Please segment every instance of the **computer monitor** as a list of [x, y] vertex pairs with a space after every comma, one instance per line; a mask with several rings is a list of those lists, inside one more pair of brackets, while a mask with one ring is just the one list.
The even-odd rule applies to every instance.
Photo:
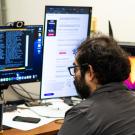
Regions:
[[133, 42], [121, 42], [117, 43], [128, 53], [129, 53], [129, 58], [131, 65], [131, 71], [129, 75], [128, 79], [127, 79], [123, 82], [126, 86], [127, 88], [131, 90], [135, 90], [135, 43]]
[[21, 28], [14, 28], [10, 26], [0, 26], [0, 90], [2, 86], [7, 85], [22, 83], [26, 83], [30, 82], [39, 81], [41, 80], [42, 58], [42, 50], [43, 48], [42, 43], [42, 39], [43, 25], [28, 25]]
[[42, 71], [41, 90], [40, 95], [41, 99], [50, 98], [66, 97], [77, 96], [77, 95], [73, 82], [73, 77], [71, 77], [68, 71], [68, 66], [71, 66], [74, 60], [76, 49], [81, 43], [83, 41], [89, 36], [90, 32], [91, 18], [92, 8], [90, 7], [86, 7], [64, 6], [46, 6], [45, 8], [45, 12], [44, 31], [45, 29], [44, 35], [43, 64]]
[[127, 88], [131, 90], [135, 90], [135, 56], [130, 56], [129, 58], [131, 65], [131, 71], [129, 76], [128, 79], [125, 80], [124, 83], [127, 87]]

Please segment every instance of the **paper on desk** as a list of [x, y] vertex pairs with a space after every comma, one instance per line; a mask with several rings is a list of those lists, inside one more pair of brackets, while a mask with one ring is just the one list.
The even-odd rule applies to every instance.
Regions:
[[[36, 114], [28, 109], [25, 109], [21, 110], [23, 109], [19, 109], [13, 112], [7, 112], [3, 114], [3, 125], [4, 125], [18, 129], [23, 130], [30, 130], [43, 125], [53, 121], [57, 119], [55, 118], [49, 118], [41, 117]], [[34, 123], [21, 122], [13, 121], [13, 118], [16, 116], [31, 117], [39, 118], [41, 119], [39, 123], [33, 124]]]

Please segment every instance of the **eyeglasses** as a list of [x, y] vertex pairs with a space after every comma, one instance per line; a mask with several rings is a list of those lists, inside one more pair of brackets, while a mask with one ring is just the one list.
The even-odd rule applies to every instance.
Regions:
[[75, 74], [77, 70], [77, 68], [81, 68], [85, 66], [88, 66], [88, 63], [87, 63], [80, 65], [81, 66], [77, 65], [76, 65], [68, 67], [69, 72], [71, 76], [75, 76]]

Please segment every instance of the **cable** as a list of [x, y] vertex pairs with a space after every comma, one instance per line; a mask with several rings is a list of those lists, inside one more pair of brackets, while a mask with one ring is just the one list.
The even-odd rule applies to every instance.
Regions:
[[[40, 106], [47, 105], [50, 103], [45, 103], [40, 100], [38, 99], [40, 98], [34, 99], [33, 98], [30, 94], [30, 92], [28, 92], [20, 85], [18, 85], [20, 88], [12, 86], [11, 87], [15, 93], [16, 93], [20, 96], [28, 100], [30, 102], [25, 102], [25, 105], [30, 106], [28, 107], [35, 106]], [[23, 90], [26, 94], [27, 92], [27, 95], [30, 97], [27, 97], [21, 94], [17, 91], [17, 89], [19, 90]], [[36, 94], [36, 96], [37, 96], [37, 95]]]
[[64, 117], [56, 116], [54, 116], [42, 115], [35, 111], [30, 108], [28, 109], [33, 112], [39, 116], [42, 117], [49, 118], [53, 118], [64, 119]]
[[35, 101], [35, 99], [33, 99], [33, 98], [28, 91], [23, 88], [20, 84], [17, 84], [26, 94], [30, 97], [32, 101]]
[[[39, 97], [39, 95], [31, 92], [28, 92], [29, 94]], [[15, 86], [13, 86], [14, 88], [18, 90], [22, 90], [22, 88], [19, 88]]]
[[[27, 97], [19, 93], [14, 87], [15, 86], [10, 85], [10, 86], [14, 92], [18, 94], [20, 96], [26, 99], [31, 101], [35, 101], [37, 99], [33, 99], [31, 95], [27, 92], [26, 91], [25, 89], [25, 91], [29, 96], [30, 97]], [[24, 89], [22, 90], [24, 91]]]

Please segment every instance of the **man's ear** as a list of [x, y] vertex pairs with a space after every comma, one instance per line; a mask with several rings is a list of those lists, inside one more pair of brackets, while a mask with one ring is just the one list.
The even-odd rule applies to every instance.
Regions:
[[90, 81], [94, 79], [95, 76], [93, 68], [90, 64], [88, 67], [89, 67], [88, 73], [89, 75], [89, 79]]

